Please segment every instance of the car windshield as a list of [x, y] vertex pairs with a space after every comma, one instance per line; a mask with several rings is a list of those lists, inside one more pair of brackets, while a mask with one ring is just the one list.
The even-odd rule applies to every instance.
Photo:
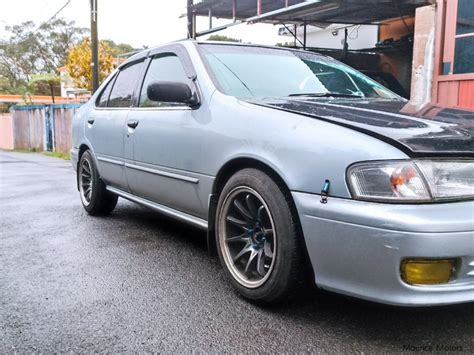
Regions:
[[219, 89], [226, 94], [241, 98], [266, 97], [286, 97], [291, 96], [326, 97], [330, 96], [339, 97], [370, 98], [400, 99], [400, 97], [368, 77], [357, 71], [331, 58], [308, 52], [280, 49], [244, 46], [209, 44], [201, 44], [199, 47]]

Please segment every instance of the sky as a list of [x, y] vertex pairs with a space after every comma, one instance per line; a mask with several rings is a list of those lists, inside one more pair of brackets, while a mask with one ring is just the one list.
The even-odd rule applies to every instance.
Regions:
[[[151, 47], [181, 39], [186, 38], [186, 19], [178, 17], [186, 12], [186, 0], [98, 0], [98, 27], [99, 39], [110, 39], [118, 43], [127, 43], [137, 48], [144, 46]], [[2, 0], [0, 15], [0, 38], [7, 36], [3, 28], [7, 25], [15, 25], [30, 20], [38, 24], [49, 20], [68, 0]], [[278, 36], [278, 26], [259, 24], [252, 25], [242, 24], [218, 33], [240, 39], [246, 42], [274, 45], [278, 42], [285, 42], [289, 38]], [[75, 21], [77, 26], [89, 28], [90, 24], [90, 0], [70, 0], [70, 3], [56, 16]], [[198, 31], [205, 29], [208, 25], [208, 18], [199, 18], [198, 23]], [[220, 20], [214, 19], [214, 26], [230, 22], [230, 20]]]

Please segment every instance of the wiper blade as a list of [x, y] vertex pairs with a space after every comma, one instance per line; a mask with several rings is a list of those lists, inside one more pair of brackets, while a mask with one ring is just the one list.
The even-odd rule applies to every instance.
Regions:
[[287, 95], [290, 97], [297, 97], [301, 96], [312, 97], [340, 97], [345, 98], [343, 97], [352, 98], [363, 98], [363, 96], [354, 94], [335, 93], [333, 92], [326, 92], [322, 93], [300, 93]]

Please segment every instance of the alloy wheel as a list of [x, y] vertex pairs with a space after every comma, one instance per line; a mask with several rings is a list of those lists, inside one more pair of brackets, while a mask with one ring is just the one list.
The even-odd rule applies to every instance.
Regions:
[[86, 159], [81, 161], [79, 172], [79, 182], [80, 194], [82, 202], [87, 206], [91, 203], [92, 193], [93, 181], [92, 170], [90, 162]]
[[220, 234], [219, 243], [225, 262], [234, 279], [242, 285], [249, 288], [255, 288], [261, 286], [269, 277], [274, 266], [276, 251], [276, 235], [273, 220], [269, 209], [263, 198], [254, 190], [245, 186], [240, 186], [232, 190], [224, 200], [219, 218], [219, 230]]

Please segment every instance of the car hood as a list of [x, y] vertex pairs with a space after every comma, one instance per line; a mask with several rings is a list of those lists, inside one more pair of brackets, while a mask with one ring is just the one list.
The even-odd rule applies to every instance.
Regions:
[[470, 111], [436, 106], [429, 106], [421, 110], [414, 110], [406, 101], [396, 100], [308, 98], [296, 98], [260, 99], [251, 99], [245, 101], [261, 106], [293, 113], [333, 123], [359, 131], [380, 139], [397, 147], [411, 157], [434, 156], [451, 156], [470, 157], [474, 156], [474, 111]]

